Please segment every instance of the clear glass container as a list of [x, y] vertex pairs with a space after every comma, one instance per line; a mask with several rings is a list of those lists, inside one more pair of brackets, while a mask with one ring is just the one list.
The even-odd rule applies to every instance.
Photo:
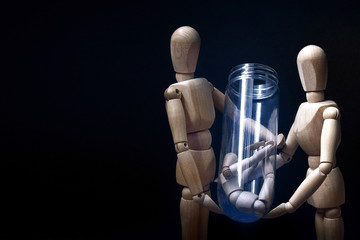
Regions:
[[274, 190], [276, 163], [276, 138], [278, 130], [279, 94], [277, 74], [275, 70], [265, 65], [253, 63], [248, 63], [236, 66], [231, 71], [228, 80], [225, 96], [225, 104], [223, 118], [222, 140], [219, 165], [218, 184], [218, 201], [220, 206], [227, 216], [236, 221], [241, 222], [253, 222], [259, 219], [268, 212], [272, 203]]

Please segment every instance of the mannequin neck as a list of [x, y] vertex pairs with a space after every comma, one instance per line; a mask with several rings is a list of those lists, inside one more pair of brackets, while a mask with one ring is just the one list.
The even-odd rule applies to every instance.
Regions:
[[306, 96], [307, 102], [311, 103], [320, 102], [325, 100], [324, 93], [324, 91], [315, 91], [313, 92], [306, 92]]

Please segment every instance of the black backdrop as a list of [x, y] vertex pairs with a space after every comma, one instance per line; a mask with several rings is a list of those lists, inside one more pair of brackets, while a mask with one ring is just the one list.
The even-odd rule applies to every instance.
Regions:
[[[359, 96], [360, 56], [360, 26], [359, 7], [354, 1], [324, 2], [291, 2], [226, 1], [174, 2], [136, 1], [113, 4], [107, 3], [82, 3], [50, 1], [46, 3], [25, 3], [19, 2], [3, 5], [2, 37], [4, 41], [2, 54], [4, 67], [0, 90], [0, 136], [1, 218], [3, 222], [0, 233], [3, 240], [21, 236], [25, 239], [180, 239], [179, 201], [182, 188], [174, 182], [176, 157], [165, 111], [163, 93], [166, 88], [175, 81], [169, 53], [169, 40], [173, 31], [184, 24], [198, 29], [202, 42], [196, 75], [205, 77], [224, 92], [229, 71], [234, 65], [246, 62], [259, 62], [277, 69], [281, 94], [279, 132], [287, 133], [295, 116], [298, 105], [305, 99], [296, 68], [296, 57], [299, 50], [309, 44], [319, 45], [326, 51], [329, 65], [329, 76], [326, 97], [337, 102], [342, 114], [342, 143], [337, 153], [338, 163], [343, 173], [346, 185], [346, 204], [342, 207], [345, 225], [345, 239], [355, 239], [359, 210], [356, 195], [359, 188], [359, 168], [357, 138], [359, 131], [357, 120]], [[258, 239], [268, 237], [282, 239], [315, 239], [314, 209], [305, 203], [297, 212], [272, 220], [263, 220], [249, 224], [236, 223], [223, 216], [211, 214], [209, 220], [209, 238]], [[274, 206], [288, 199], [305, 176], [307, 165], [306, 156], [299, 149], [292, 162], [277, 172]], [[221, 136], [221, 116], [219, 112], [212, 128], [214, 150], [218, 158]]]

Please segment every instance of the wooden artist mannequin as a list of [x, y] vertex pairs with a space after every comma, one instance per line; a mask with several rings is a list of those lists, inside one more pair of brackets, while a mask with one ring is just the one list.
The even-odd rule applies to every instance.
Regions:
[[[215, 108], [222, 112], [224, 108], [225, 96], [204, 78], [193, 78], [200, 48], [200, 37], [195, 29], [185, 26], [178, 29], [172, 34], [170, 46], [172, 62], [176, 73], [175, 77], [178, 83], [173, 84], [165, 91], [166, 109], [174, 143], [177, 154], [176, 177], [177, 182], [184, 187], [180, 204], [180, 213], [183, 239], [206, 239], [209, 210], [221, 214], [221, 210], [210, 197], [209, 185], [214, 179], [216, 167], [215, 155], [211, 146], [212, 138], [209, 130], [215, 119]], [[243, 209], [249, 210], [254, 208], [263, 213], [265, 207], [263, 201], [267, 201], [271, 196], [267, 193], [272, 191], [271, 176], [273, 171], [268, 168], [267, 181], [260, 197], [253, 194], [251, 198], [246, 197], [250, 193], [236, 189], [230, 189], [228, 184], [228, 189], [237, 193], [232, 195], [232, 199]], [[250, 119], [246, 119], [247, 125], [251, 128], [260, 127], [262, 139], [268, 141], [266, 145], [270, 147], [276, 142], [278, 146], [284, 144], [284, 138], [282, 134], [276, 137], [266, 128], [255, 123]], [[223, 179], [222, 184], [231, 182], [230, 172], [225, 169], [222, 173]], [[247, 159], [257, 163], [264, 160], [264, 155]], [[229, 165], [236, 166], [235, 160], [230, 160]], [[255, 173], [262, 170], [254, 167]]]
[[180, 204], [180, 213], [182, 228], [182, 239], [206, 239], [208, 222], [209, 209], [216, 212], [221, 213], [221, 211], [211, 199], [210, 196], [209, 184], [213, 181], [216, 169], [216, 162], [214, 153], [211, 146], [212, 138], [209, 128], [211, 127], [215, 119], [215, 108], [222, 112], [224, 105], [224, 94], [215, 88], [204, 78], [194, 78], [194, 74], [198, 57], [200, 46], [200, 39], [199, 35], [195, 29], [186, 26], [178, 29], [173, 33], [170, 44], [172, 61], [176, 76], [177, 83], [173, 84], [166, 90], [164, 94], [166, 101], [166, 109], [174, 143], [177, 154], [176, 177], [177, 183], [183, 186], [182, 196]]
[[306, 94], [307, 102], [302, 103], [299, 108], [293, 124], [287, 137], [286, 143], [282, 151], [278, 156], [277, 163], [279, 168], [290, 161], [298, 146], [300, 146], [308, 156], [309, 168], [306, 175], [307, 176], [291, 197], [287, 203], [282, 203], [267, 214], [264, 218], [271, 218], [278, 217], [286, 213], [292, 213], [297, 209], [306, 201], [317, 209], [315, 217], [315, 223], [317, 238], [318, 240], [339, 239], [343, 239], [344, 229], [340, 206], [345, 202], [345, 191], [343, 178], [339, 168], [336, 165], [336, 151], [340, 143], [341, 134], [340, 129], [340, 113], [334, 101], [324, 101], [324, 91], [326, 87], [327, 79], [327, 62], [325, 53], [321, 48], [313, 45], [308, 45], [299, 52], [297, 59], [298, 69], [302, 85]]

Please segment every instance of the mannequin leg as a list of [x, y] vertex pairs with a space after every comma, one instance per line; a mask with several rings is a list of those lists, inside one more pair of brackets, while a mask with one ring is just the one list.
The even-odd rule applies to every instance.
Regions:
[[336, 208], [322, 209], [317, 209], [317, 211], [315, 217], [315, 223], [317, 238], [317, 240], [340, 240], [344, 239], [344, 227], [343, 220], [341, 216], [341, 211], [340, 207], [334, 207]]
[[323, 209], [317, 209], [315, 216], [315, 226], [316, 230], [317, 240], [325, 240], [324, 229], [323, 224], [324, 226], [324, 216], [325, 210]]
[[[206, 240], [207, 238], [208, 230], [208, 226], [209, 210], [203, 206], [201, 205], [199, 205], [199, 230], [198, 228], [199, 235], [199, 239], [203, 239]], [[205, 192], [207, 195], [211, 196], [211, 194], [209, 190]], [[205, 189], [207, 188], [209, 187], [205, 187]]]
[[189, 189], [188, 188], [184, 188], [182, 192], [182, 197], [180, 203], [180, 213], [182, 229], [182, 239], [185, 240], [195, 240], [199, 239], [198, 236], [199, 215], [200, 209], [200, 205], [194, 201], [192, 200], [192, 196]]
[[341, 211], [340, 207], [335, 207], [337, 208], [327, 209], [325, 210], [324, 221], [324, 227], [325, 239], [328, 240], [340, 240], [344, 239], [344, 225], [343, 220], [341, 216]]

